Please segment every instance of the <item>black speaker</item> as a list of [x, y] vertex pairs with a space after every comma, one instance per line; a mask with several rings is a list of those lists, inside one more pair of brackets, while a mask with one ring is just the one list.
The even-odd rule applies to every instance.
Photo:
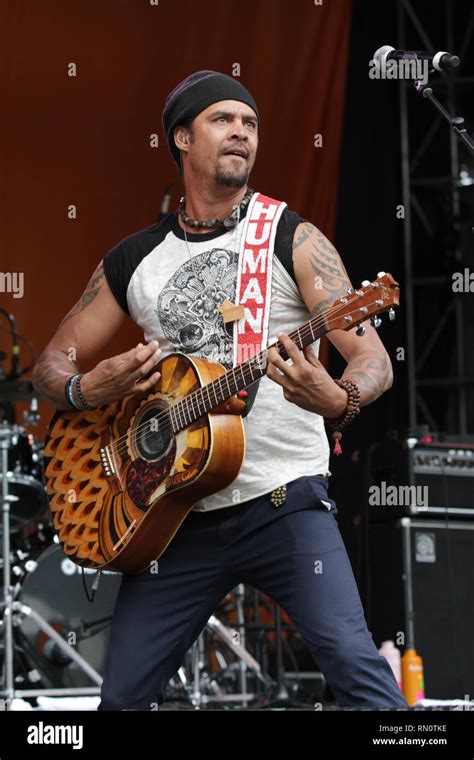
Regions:
[[378, 647], [383, 640], [393, 640], [402, 650], [412, 642], [423, 659], [426, 697], [435, 699], [474, 698], [474, 523], [455, 521], [405, 518], [370, 524], [369, 528], [368, 557], [369, 580], [366, 607], [369, 626]]
[[415, 439], [411, 439], [388, 438], [375, 446], [370, 458], [369, 469], [371, 483], [387, 488], [391, 486], [403, 487], [404, 491], [399, 491], [400, 502], [398, 507], [387, 505], [384, 510], [393, 517], [400, 516], [404, 513], [416, 517], [430, 517], [436, 519], [442, 519], [444, 515], [464, 519], [474, 519], [474, 444], [470, 441], [455, 442], [445, 441], [435, 441], [431, 443], [414, 443]]

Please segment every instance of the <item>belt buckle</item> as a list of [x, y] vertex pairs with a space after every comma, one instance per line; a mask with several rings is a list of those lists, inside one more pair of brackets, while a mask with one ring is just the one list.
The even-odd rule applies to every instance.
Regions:
[[286, 501], [287, 491], [287, 485], [285, 484], [273, 490], [270, 495], [270, 500], [272, 504], [276, 507], [283, 505]]

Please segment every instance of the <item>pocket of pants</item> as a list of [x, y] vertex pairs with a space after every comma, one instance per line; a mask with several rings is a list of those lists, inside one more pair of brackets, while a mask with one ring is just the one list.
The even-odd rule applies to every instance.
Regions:
[[306, 487], [314, 504], [315, 508], [329, 513], [336, 514], [337, 512], [337, 507], [335, 501], [330, 498], [327, 493], [327, 479], [325, 476], [316, 475], [312, 476], [306, 476]]

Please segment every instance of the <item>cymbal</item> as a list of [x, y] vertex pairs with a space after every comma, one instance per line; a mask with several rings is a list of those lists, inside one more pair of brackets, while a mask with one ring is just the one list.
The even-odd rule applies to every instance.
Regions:
[[3, 401], [29, 401], [34, 397], [38, 397], [38, 393], [34, 390], [32, 382], [28, 380], [20, 381], [6, 381], [0, 382], [0, 403]]

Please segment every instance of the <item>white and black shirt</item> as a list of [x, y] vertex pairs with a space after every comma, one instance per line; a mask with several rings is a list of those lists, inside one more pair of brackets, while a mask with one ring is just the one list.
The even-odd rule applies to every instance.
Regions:
[[[232, 366], [233, 322], [225, 324], [218, 308], [226, 298], [235, 304], [238, 258], [245, 213], [234, 230], [205, 233], [186, 233], [188, 244], [175, 212], [167, 215], [161, 221], [123, 239], [104, 258], [105, 276], [113, 294], [124, 311], [143, 329], [145, 341], [158, 340], [164, 356], [177, 350], [222, 363], [229, 370]], [[302, 475], [326, 474], [328, 470], [329, 448], [322, 418], [285, 400], [280, 386], [264, 375], [261, 381], [255, 402], [249, 414], [243, 419], [246, 438], [246, 454], [240, 473], [230, 486], [196, 503], [194, 509], [200, 511], [230, 506], [261, 495]], [[295, 281], [292, 259], [292, 244], [296, 226], [305, 219], [285, 208], [278, 225], [273, 262], [269, 335], [269, 341], [281, 330], [289, 333], [308, 320], [309, 314]], [[312, 348], [317, 352], [319, 345], [317, 341]]]

